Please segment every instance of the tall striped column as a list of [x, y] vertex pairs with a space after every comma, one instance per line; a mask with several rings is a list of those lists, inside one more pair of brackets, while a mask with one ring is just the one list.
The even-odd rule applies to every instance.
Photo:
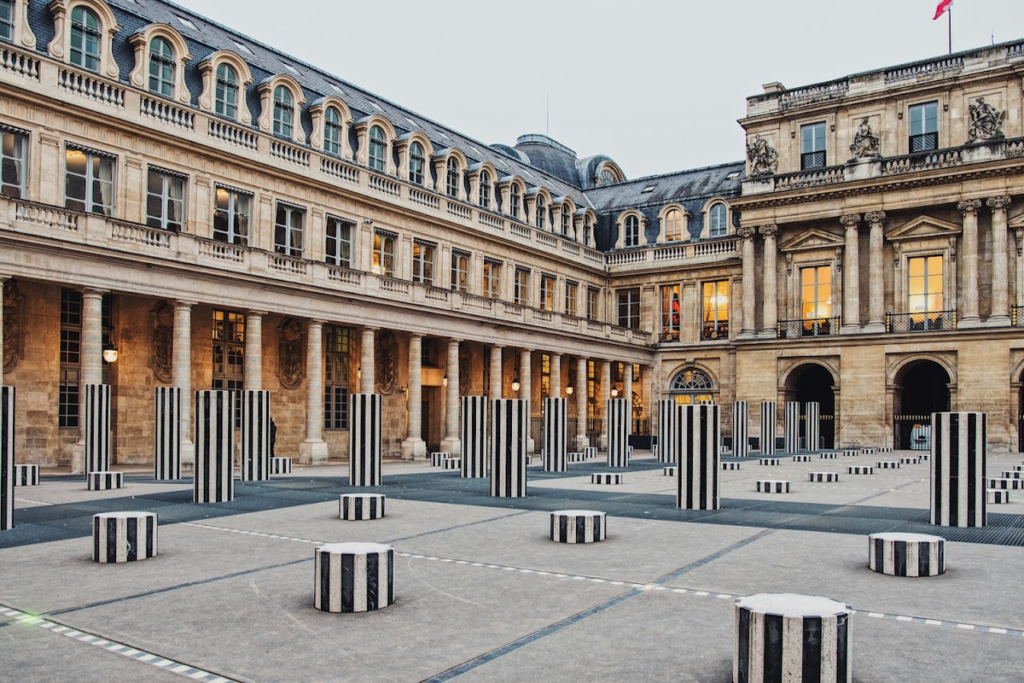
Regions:
[[462, 447], [461, 476], [465, 478], [483, 478], [487, 476], [486, 462], [487, 454], [487, 436], [488, 432], [487, 417], [488, 398], [484, 396], [462, 396], [460, 436]]
[[270, 479], [270, 392], [265, 390], [242, 390], [241, 394], [242, 406], [241, 415], [242, 419], [241, 442], [241, 480], [246, 481], [261, 481]]
[[352, 394], [350, 398], [350, 439], [349, 462], [349, 485], [354, 486], [382, 486], [382, 396], [378, 394]]
[[8, 530], [14, 528], [14, 477], [15, 443], [14, 437], [15, 427], [15, 386], [0, 386], [0, 531]]
[[628, 466], [628, 439], [629, 417], [630, 408], [627, 399], [608, 399], [606, 406], [607, 438], [607, 467], [618, 467], [623, 468]]
[[551, 472], [563, 472], [567, 470], [566, 458], [567, 448], [567, 435], [566, 431], [567, 423], [567, 399], [554, 397], [544, 399], [544, 445], [543, 470]]
[[939, 412], [931, 415], [931, 454], [930, 461], [931, 487], [931, 523], [935, 525], [959, 527], [980, 527], [986, 525], [986, 414], [974, 412]]
[[528, 430], [529, 426], [528, 401], [523, 399], [499, 399], [492, 401], [491, 420], [491, 432], [490, 495], [496, 497], [527, 497], [527, 490]]
[[104, 384], [87, 384], [83, 387], [85, 391], [84, 404], [84, 423], [85, 445], [84, 455], [86, 475], [94, 471], [110, 471], [110, 408], [111, 386]]
[[175, 480], [181, 478], [181, 437], [180, 420], [182, 391], [180, 387], [155, 387], [154, 467], [154, 480]]
[[820, 450], [820, 402], [807, 402], [805, 405], [805, 431], [806, 441], [805, 446], [807, 451], [812, 452], [816, 452]]
[[777, 405], [775, 401], [761, 401], [761, 408], [760, 439], [760, 451], [762, 456], [771, 456], [775, 454], [776, 450], [776, 431]]
[[195, 444], [196, 452], [194, 470], [194, 490], [193, 501], [197, 503], [226, 502], [234, 499], [233, 476], [234, 432], [233, 425], [235, 396], [233, 391], [223, 390], [195, 391]]
[[677, 403], [673, 398], [666, 400], [659, 400], [657, 405], [658, 415], [658, 461], [665, 463], [673, 463], [677, 462], [676, 446], [678, 418]]
[[733, 444], [732, 453], [734, 457], [747, 457], [749, 450], [749, 405], [747, 401], [735, 401], [733, 406], [732, 425], [732, 436]]
[[784, 406], [784, 451], [787, 453], [796, 453], [800, 450], [799, 446], [800, 432], [800, 404], [797, 402], [786, 402]]
[[720, 405], [685, 405], [678, 407], [678, 436], [676, 449], [679, 457], [677, 484], [677, 507], [684, 509], [719, 509], [720, 431]]

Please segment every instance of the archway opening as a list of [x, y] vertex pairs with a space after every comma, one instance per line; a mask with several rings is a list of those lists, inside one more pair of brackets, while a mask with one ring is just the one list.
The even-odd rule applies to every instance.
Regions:
[[930, 423], [932, 413], [950, 411], [949, 374], [940, 364], [929, 360], [921, 360], [902, 369], [896, 378], [897, 391], [894, 397], [894, 447], [898, 449], [929, 450], [931, 445]]
[[[788, 380], [790, 400], [801, 403], [801, 439], [806, 439], [806, 418], [804, 405], [809, 402], [817, 402], [820, 406], [820, 443], [815, 447], [827, 449], [834, 448], [835, 438], [835, 396], [834, 387], [835, 381], [830, 371], [818, 364], [807, 364], [795, 369]], [[814, 447], [804, 441], [805, 447], [810, 448]]]

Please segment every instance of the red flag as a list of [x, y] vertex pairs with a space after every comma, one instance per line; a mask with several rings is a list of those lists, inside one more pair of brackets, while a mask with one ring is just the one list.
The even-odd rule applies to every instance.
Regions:
[[938, 5], [934, 16], [933, 20], [939, 19], [949, 8], [953, 4], [953, 0], [941, 0]]

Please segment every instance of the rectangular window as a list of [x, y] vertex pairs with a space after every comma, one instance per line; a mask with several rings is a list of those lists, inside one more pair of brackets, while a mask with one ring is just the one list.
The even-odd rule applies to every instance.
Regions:
[[639, 329], [640, 325], [640, 292], [639, 288], [631, 288], [633, 289], [620, 290], [617, 292], [618, 300], [618, 314], [617, 323], [620, 327], [624, 327], [634, 329]]
[[252, 195], [238, 190], [217, 185], [215, 192], [216, 200], [214, 216], [213, 239], [226, 243], [247, 246], [250, 232], [250, 223]]
[[151, 167], [148, 172], [147, 195], [147, 225], [156, 228], [180, 232], [184, 228], [185, 214], [186, 188], [187, 178]]
[[501, 296], [501, 271], [502, 263], [485, 258], [483, 266], [483, 285], [482, 292], [484, 297], [492, 299], [499, 299]]
[[453, 249], [451, 256], [451, 281], [450, 286], [451, 290], [468, 294], [469, 288], [468, 284], [470, 256], [468, 252]]
[[596, 365], [596, 361], [587, 361], [587, 420], [595, 420], [597, 416], [597, 390]]
[[412, 281], [430, 286], [434, 286], [434, 275], [433, 271], [436, 247], [433, 244], [416, 240], [413, 246], [412, 269]]
[[332, 216], [327, 216], [326, 225], [325, 258], [327, 263], [348, 268], [352, 268], [352, 238], [355, 226], [353, 222]]
[[551, 376], [550, 355], [546, 354], [541, 354], [541, 397], [542, 399], [550, 397], [551, 381]]
[[803, 320], [811, 320], [831, 317], [832, 295], [832, 275], [830, 266], [820, 266], [800, 269], [801, 277], [801, 294], [802, 316]]
[[542, 274], [540, 280], [540, 309], [547, 311], [554, 311], [554, 294], [556, 283], [556, 278], [550, 275]]
[[[909, 295], [908, 308], [911, 314], [943, 311], [944, 302], [943, 259], [941, 255], [912, 258], [908, 259], [908, 291]], [[921, 316], [913, 322], [921, 322], [925, 316]]]
[[278, 202], [277, 207], [275, 225], [275, 241], [274, 248], [277, 253], [297, 258], [301, 258], [303, 254], [303, 233], [305, 213], [304, 209], [284, 203]]
[[529, 290], [530, 270], [522, 267], [516, 267], [514, 289], [514, 303], [520, 305], [529, 305]]
[[13, 2], [10, 0], [6, 0], [0, 3], [0, 39], [11, 41], [13, 38]]
[[577, 317], [579, 313], [578, 304], [578, 283], [570, 281], [566, 281], [565, 300], [565, 313], [569, 316]]
[[372, 272], [387, 277], [394, 277], [395, 271], [394, 263], [396, 235], [381, 231], [376, 231], [374, 237], [374, 243], [372, 261]]
[[826, 165], [826, 143], [825, 138], [826, 126], [825, 122], [821, 122], [801, 126], [801, 170], [823, 167]]
[[588, 320], [595, 321], [599, 321], [599, 290], [595, 288], [589, 287], [587, 289], [587, 305], [586, 316]]
[[23, 199], [27, 197], [27, 162], [28, 136], [24, 133], [8, 129], [0, 129], [0, 194], [9, 198]]
[[213, 310], [212, 346], [212, 379], [211, 388], [215, 390], [227, 390], [234, 391], [236, 396], [234, 421], [236, 430], [241, 427], [241, 406], [240, 393], [243, 388], [244, 370], [245, 320], [244, 314], [219, 310]]
[[66, 153], [65, 207], [69, 209], [112, 216], [114, 211], [114, 175], [115, 163], [113, 159], [90, 151], [68, 147]]
[[80, 292], [69, 289], [61, 289], [61, 304], [60, 351], [58, 423], [59, 428], [76, 428], [80, 427], [79, 414], [80, 406], [79, 377], [81, 357], [82, 319], [82, 296]]
[[712, 282], [703, 283], [703, 314], [702, 339], [728, 339], [729, 299], [729, 284], [727, 280]]
[[348, 408], [350, 349], [350, 332], [348, 328], [326, 325], [324, 331], [325, 374], [324, 379], [324, 430], [348, 430]]
[[680, 337], [680, 322], [681, 318], [680, 295], [680, 285], [675, 285], [661, 286], [661, 330], [660, 341], [678, 341]]
[[910, 122], [910, 153], [938, 149], [938, 102], [930, 102], [924, 104], [914, 105], [909, 108]]

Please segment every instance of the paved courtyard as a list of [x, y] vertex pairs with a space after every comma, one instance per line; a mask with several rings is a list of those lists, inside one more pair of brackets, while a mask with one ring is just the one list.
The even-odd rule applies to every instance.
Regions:
[[[797, 463], [785, 457], [777, 468], [746, 461], [740, 470], [721, 472], [722, 509], [713, 513], [675, 510], [674, 482], [647, 453], [638, 453], [620, 486], [593, 486], [589, 474], [608, 470], [601, 462], [571, 464], [567, 474], [543, 474], [533, 458], [528, 499], [490, 499], [487, 480], [461, 480], [456, 472], [396, 461], [385, 463], [386, 518], [356, 523], [338, 520], [338, 494], [349, 490], [345, 464], [301, 469], [259, 484], [236, 482], [236, 499], [228, 504], [192, 505], [191, 482], [154, 482], [146, 470], [128, 470], [123, 490], [89, 493], [82, 478], [47, 470], [39, 487], [16, 488], [16, 529], [0, 534], [0, 670], [7, 681], [239, 680], [244, 681], [417, 681], [422, 680], [539, 681], [731, 680], [735, 597], [762, 592], [792, 592], [830, 597], [852, 605], [854, 681], [1019, 681], [1024, 679], [1024, 492], [1011, 491], [1012, 503], [989, 507], [989, 526], [983, 529], [941, 529], [928, 526], [928, 464], [909, 465], [868, 476], [847, 476], [846, 465], [897, 459], [908, 452]], [[381, 611], [361, 615], [321, 613], [313, 608], [313, 549], [318, 543], [373, 540], [395, 546], [397, 603]], [[933, 578], [894, 578], [867, 570], [867, 533], [889, 530], [935, 533], [947, 537], [947, 573]], [[103, 565], [91, 562], [91, 514], [116, 510], [158, 512], [160, 556], [137, 564]], [[607, 511], [608, 540], [592, 545], [559, 545], [547, 539], [549, 511], [568, 508]], [[758, 478], [789, 479], [792, 494], [755, 494]], [[989, 457], [989, 475], [1022, 463], [1021, 453]], [[840, 472], [839, 483], [809, 483], [809, 471]]]

